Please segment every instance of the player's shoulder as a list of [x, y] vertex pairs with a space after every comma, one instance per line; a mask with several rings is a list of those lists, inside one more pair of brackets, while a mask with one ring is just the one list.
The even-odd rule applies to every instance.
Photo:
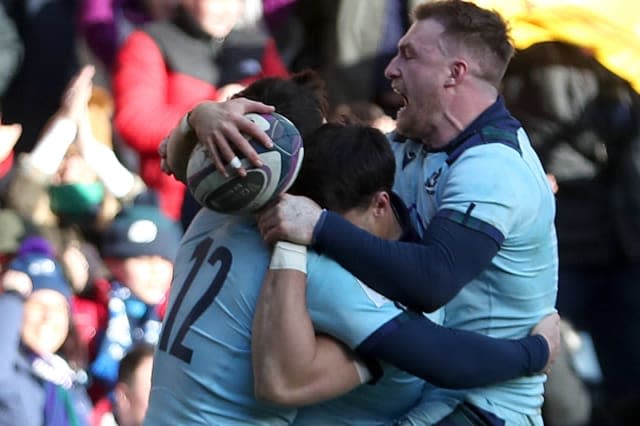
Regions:
[[202, 208], [194, 217], [184, 234], [181, 243], [181, 247], [188, 246], [197, 245], [205, 238], [216, 240], [217, 243], [234, 244], [239, 243], [242, 239], [246, 245], [248, 240], [262, 241], [255, 221], [251, 216], [235, 215], [228, 215], [216, 212], [206, 208]]
[[335, 291], [339, 291], [344, 295], [350, 290], [356, 289], [358, 285], [357, 278], [335, 261], [329, 257], [318, 253], [309, 249], [307, 256], [307, 277], [308, 293], [319, 295], [321, 294], [328, 295]]
[[212, 225], [217, 225], [222, 223], [229, 218], [229, 216], [218, 213], [206, 208], [201, 208], [196, 214], [193, 218], [188, 227], [184, 235], [200, 234], [203, 230], [211, 229]]
[[337, 262], [329, 257], [312, 250], [307, 251], [307, 266], [308, 280], [313, 282], [321, 280], [323, 281], [335, 278], [339, 278], [345, 281], [354, 282], [354, 284], [356, 280], [354, 276]]
[[526, 179], [530, 173], [529, 168], [523, 156], [522, 148], [526, 141], [522, 140], [517, 129], [498, 129], [492, 128], [488, 131], [493, 134], [489, 136], [475, 135], [474, 140], [469, 142], [464, 149], [459, 149], [449, 155], [446, 161], [449, 166], [450, 174], [455, 176], [459, 179], [467, 180], [473, 183], [473, 186], [480, 185], [484, 182], [494, 185], [509, 185], [509, 179], [520, 180], [519, 176]]
[[521, 126], [520, 122], [511, 116], [503, 106], [501, 102], [497, 103], [475, 120], [468, 128], [463, 131], [444, 148], [448, 155], [447, 162], [450, 165], [456, 164], [459, 160], [472, 154], [476, 156], [483, 154], [487, 155], [502, 154], [509, 156], [522, 156], [522, 149]]
[[308, 252], [307, 265], [307, 293], [313, 298], [331, 298], [334, 304], [338, 301], [353, 308], [366, 306], [380, 308], [388, 304], [393, 304], [390, 300], [373, 290], [334, 260], [326, 256], [319, 254], [311, 250]]

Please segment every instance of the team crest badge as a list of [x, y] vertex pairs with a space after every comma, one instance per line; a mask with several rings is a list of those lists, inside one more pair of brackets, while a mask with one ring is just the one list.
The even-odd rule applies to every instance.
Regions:
[[428, 194], [433, 195], [435, 192], [435, 188], [437, 184], [439, 178], [442, 172], [441, 168], [436, 171], [429, 177], [425, 183], [425, 189]]

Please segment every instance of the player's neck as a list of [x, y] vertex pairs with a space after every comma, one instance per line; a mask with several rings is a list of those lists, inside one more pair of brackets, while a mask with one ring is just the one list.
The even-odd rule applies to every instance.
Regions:
[[437, 133], [431, 138], [431, 144], [430, 148], [441, 148], [445, 146], [465, 129], [496, 101], [498, 94], [497, 90], [488, 83], [478, 84], [465, 91], [465, 96], [460, 96], [454, 99], [443, 112], [443, 124], [437, 129]]
[[391, 240], [396, 240], [400, 239], [403, 234], [403, 228], [401, 222], [395, 209], [391, 205], [389, 206], [390, 214], [386, 216], [388, 217], [388, 227], [387, 225], [388, 230], [386, 239]]

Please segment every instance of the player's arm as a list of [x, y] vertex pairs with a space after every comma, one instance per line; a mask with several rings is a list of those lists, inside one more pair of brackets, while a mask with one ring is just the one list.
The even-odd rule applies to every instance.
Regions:
[[[254, 376], [254, 390], [257, 398], [283, 405], [296, 406], [305, 405], [332, 398], [353, 389], [367, 379], [365, 367], [354, 358], [355, 354], [344, 345], [329, 337], [316, 334], [307, 310], [306, 299], [306, 256], [301, 252], [277, 252], [288, 248], [276, 245], [270, 269], [266, 274], [254, 318], [252, 336], [252, 353]], [[305, 248], [291, 246], [295, 250]], [[298, 258], [292, 264], [290, 258]], [[289, 259], [278, 258], [281, 254]]]
[[[243, 153], [256, 166], [261, 165], [258, 155], [242, 134], [249, 135], [266, 146], [271, 146], [271, 142], [268, 136], [256, 125], [243, 116], [248, 112], [267, 113], [273, 112], [274, 108], [261, 103], [243, 98], [237, 98], [222, 102], [203, 101], [181, 119], [179, 125], [172, 130], [169, 136], [159, 149], [163, 170], [167, 173], [175, 175], [178, 180], [185, 182], [188, 159], [193, 148], [198, 141], [205, 144], [210, 152], [212, 161], [220, 173], [227, 175], [226, 166], [235, 155], [234, 149]], [[244, 174], [244, 169], [239, 169], [240, 174]]]
[[485, 222], [483, 231], [471, 228], [439, 215], [433, 218], [420, 243], [383, 240], [355, 226], [336, 213], [326, 211], [314, 231], [314, 247], [336, 260], [344, 267], [376, 291], [393, 300], [420, 311], [431, 312], [445, 305], [470, 281], [490, 266], [492, 259], [497, 253], [504, 238], [498, 231]]
[[158, 151], [161, 161], [161, 167], [164, 172], [173, 176], [178, 180], [186, 184], [187, 183], [186, 174], [187, 166], [190, 154], [197, 143], [195, 135], [191, 130], [188, 123], [189, 115], [185, 115], [181, 120], [179, 126], [175, 127], [170, 133], [168, 137], [163, 140], [159, 146]]
[[437, 325], [422, 315], [410, 312], [405, 312], [379, 328], [356, 348], [357, 353], [365, 357], [374, 357], [392, 364], [437, 386], [455, 389], [479, 387], [519, 377], [548, 371], [551, 364], [560, 351], [559, 316], [555, 313], [543, 318], [528, 337], [515, 340], [492, 338], [481, 334], [463, 330], [450, 329]]
[[[426, 317], [394, 308], [395, 317], [385, 322], [357, 345], [356, 349], [363, 359], [378, 358], [440, 386], [452, 388], [463, 388], [486, 385], [546, 370], [559, 351], [560, 341], [557, 314], [551, 315], [543, 319], [534, 329], [535, 335], [516, 340], [498, 339], [471, 332], [451, 329], [436, 325]], [[289, 377], [296, 377], [292, 367], [298, 372], [304, 372], [305, 365], [311, 357], [301, 358], [304, 351], [315, 347], [313, 329], [306, 303], [304, 277], [302, 272], [287, 274], [283, 271], [270, 271], [259, 303], [260, 317], [256, 316], [254, 327], [254, 339], [260, 338], [261, 353], [254, 352], [254, 369], [267, 368], [255, 374], [262, 379], [281, 383]], [[315, 307], [329, 312], [326, 316], [334, 318], [331, 322], [334, 332], [345, 336], [355, 334], [346, 329], [369, 328], [377, 319], [370, 314], [375, 311], [390, 319], [388, 311], [367, 309], [367, 319], [354, 318], [344, 313], [346, 309], [355, 316], [358, 310], [353, 308], [353, 299], [345, 303], [334, 299]], [[345, 296], [349, 293], [344, 282], [332, 282], [333, 278], [327, 278], [322, 282], [316, 283], [321, 287], [331, 286], [330, 294]], [[324, 374], [325, 379], [331, 377], [333, 364], [328, 364]], [[341, 380], [340, 372], [336, 371], [336, 380]]]
[[269, 242], [279, 239], [291, 241], [301, 244], [313, 244], [314, 248], [332, 258], [370, 287], [388, 298], [420, 311], [431, 312], [441, 307], [454, 297], [464, 285], [489, 266], [492, 259], [498, 251], [503, 238], [499, 231], [487, 224], [483, 224], [482, 231], [465, 226], [441, 216], [436, 216], [430, 223], [422, 240], [418, 242], [389, 241], [377, 237], [354, 225], [335, 212], [323, 211], [317, 204], [305, 197], [283, 194], [278, 202], [261, 213], [258, 224], [264, 239]]

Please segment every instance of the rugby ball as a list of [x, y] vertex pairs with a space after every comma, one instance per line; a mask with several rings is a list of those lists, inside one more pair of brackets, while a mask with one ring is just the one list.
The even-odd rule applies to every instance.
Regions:
[[254, 123], [270, 137], [274, 145], [269, 149], [249, 137], [248, 140], [256, 151], [263, 163], [263, 167], [254, 167], [242, 154], [237, 155], [248, 175], [241, 177], [233, 168], [227, 166], [228, 177], [224, 176], [216, 170], [205, 147], [201, 144], [197, 144], [190, 156], [187, 168], [187, 185], [190, 192], [199, 204], [212, 210], [229, 214], [245, 214], [255, 212], [292, 185], [299, 171], [302, 162], [304, 150], [301, 136], [294, 124], [285, 117], [277, 113], [265, 114], [250, 113], [244, 116]]

